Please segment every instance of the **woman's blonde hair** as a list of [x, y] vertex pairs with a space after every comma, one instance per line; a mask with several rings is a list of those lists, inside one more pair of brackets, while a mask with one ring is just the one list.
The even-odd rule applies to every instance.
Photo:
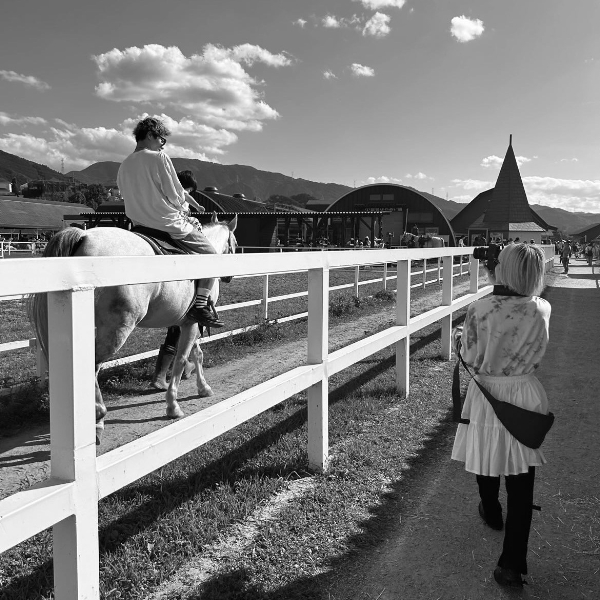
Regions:
[[501, 251], [498, 259], [499, 263], [495, 268], [496, 283], [505, 285], [515, 292], [525, 296], [539, 295], [544, 287], [545, 268], [544, 263], [545, 258], [541, 248], [525, 243], [509, 244]]

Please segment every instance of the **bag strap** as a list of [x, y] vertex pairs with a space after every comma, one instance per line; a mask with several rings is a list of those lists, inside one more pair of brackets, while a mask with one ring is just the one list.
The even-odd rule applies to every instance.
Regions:
[[459, 351], [458, 355], [460, 362], [475, 382], [494, 409], [500, 401], [495, 398], [487, 389], [480, 384], [480, 383], [474, 376], [469, 369]]

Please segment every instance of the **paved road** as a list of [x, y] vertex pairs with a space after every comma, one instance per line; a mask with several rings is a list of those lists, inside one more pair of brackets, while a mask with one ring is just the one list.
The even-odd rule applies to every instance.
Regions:
[[[519, 597], [549, 600], [600, 599], [600, 372], [598, 356], [600, 337], [600, 265], [589, 267], [582, 261], [572, 261], [568, 276], [556, 261], [545, 295], [552, 306], [549, 347], [538, 376], [546, 388], [556, 420], [544, 446], [548, 464], [537, 469], [535, 502], [542, 506], [542, 513], [535, 513], [530, 540], [528, 584]], [[399, 516], [396, 531], [391, 531], [388, 541], [371, 555], [365, 553], [356, 559], [354, 572], [339, 583], [333, 596], [337, 600], [438, 600], [493, 600], [513, 595], [493, 581], [492, 572], [501, 550], [503, 535], [486, 527], [477, 514], [478, 495], [474, 476], [465, 472], [461, 464], [449, 459], [453, 436], [450, 432], [430, 466], [425, 469], [415, 490], [414, 511]]]

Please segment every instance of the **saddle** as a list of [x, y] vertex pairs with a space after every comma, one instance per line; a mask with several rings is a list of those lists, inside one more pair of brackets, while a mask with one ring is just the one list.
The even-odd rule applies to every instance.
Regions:
[[156, 255], [165, 255], [190, 254], [190, 252], [177, 244], [177, 240], [174, 239], [166, 232], [140, 225], [136, 225], [130, 231], [146, 241], [152, 248]]

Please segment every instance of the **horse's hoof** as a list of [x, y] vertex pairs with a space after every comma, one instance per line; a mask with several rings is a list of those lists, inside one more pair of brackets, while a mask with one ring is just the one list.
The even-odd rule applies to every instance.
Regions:
[[209, 387], [199, 390], [199, 397], [204, 398], [213, 396], [214, 394], [213, 390]]
[[154, 388], [158, 390], [162, 390], [166, 391], [168, 388], [168, 383], [164, 380], [155, 380], [151, 382], [151, 386]]
[[180, 418], [184, 416], [184, 413], [178, 405], [177, 405], [173, 407], [167, 407], [166, 414], [167, 417], [173, 419]]

